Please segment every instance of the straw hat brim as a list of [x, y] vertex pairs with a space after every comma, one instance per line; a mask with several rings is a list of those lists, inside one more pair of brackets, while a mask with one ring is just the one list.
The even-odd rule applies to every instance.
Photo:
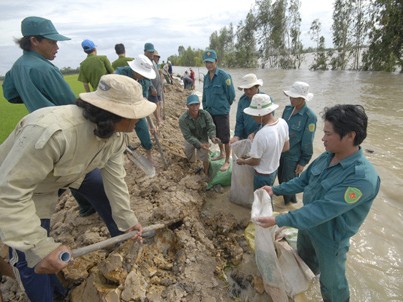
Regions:
[[129, 104], [121, 102], [118, 100], [112, 100], [101, 95], [98, 95], [96, 90], [95, 92], [81, 93], [80, 92], [79, 96], [82, 100], [106, 111], [113, 113], [124, 118], [131, 119], [140, 119], [148, 116], [154, 112], [156, 108], [156, 104], [151, 102], [144, 98], [140, 101]]

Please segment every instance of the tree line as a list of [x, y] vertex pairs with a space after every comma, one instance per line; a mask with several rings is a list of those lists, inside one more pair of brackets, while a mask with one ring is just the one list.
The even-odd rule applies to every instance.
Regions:
[[[208, 48], [216, 50], [220, 61], [220, 66], [231, 68], [240, 68], [261, 67], [288, 69], [299, 69], [307, 52], [313, 52], [314, 56], [313, 62], [309, 67], [313, 70], [365, 70], [393, 72], [398, 71], [403, 72], [403, 0], [335, 0], [333, 5], [332, 48], [325, 48], [325, 37], [321, 34], [322, 28], [320, 18], [312, 20], [309, 32], [310, 38], [316, 47], [304, 48], [301, 39], [301, 17], [300, 12], [301, 0], [257, 0], [245, 18], [234, 28], [232, 23], [211, 34]], [[175, 65], [188, 66], [203, 66], [202, 57], [203, 50], [180, 46], [177, 55], [170, 56], [169, 60]]]

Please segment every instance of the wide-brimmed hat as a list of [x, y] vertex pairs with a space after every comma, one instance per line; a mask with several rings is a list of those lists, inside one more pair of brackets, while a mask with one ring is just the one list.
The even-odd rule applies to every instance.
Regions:
[[283, 91], [285, 95], [294, 98], [303, 98], [308, 101], [312, 100], [312, 99], [314, 95], [311, 93], [309, 93], [309, 84], [305, 83], [306, 82], [296, 81], [298, 82], [294, 82], [290, 89], [288, 90]]
[[196, 104], [200, 104], [200, 100], [198, 95], [194, 94], [192, 94], [188, 96], [186, 104], [189, 105]]
[[247, 89], [257, 85], [262, 86], [263, 86], [263, 81], [262, 79], [258, 79], [256, 75], [254, 74], [248, 74], [242, 77], [242, 83], [238, 87], [239, 90]]
[[215, 51], [213, 50], [208, 50], [204, 52], [203, 57], [203, 62], [215, 62], [217, 58], [217, 55]]
[[244, 113], [245, 113], [252, 116], [264, 116], [272, 112], [277, 109], [279, 105], [273, 103], [270, 96], [265, 94], [255, 94], [252, 98], [250, 105], [250, 106], [244, 109]]
[[21, 32], [24, 37], [33, 36], [41, 36], [47, 39], [55, 41], [60, 41], [71, 40], [71, 39], [58, 33], [53, 24], [50, 20], [41, 17], [31, 16], [25, 18], [21, 23]]
[[154, 46], [152, 43], [145, 43], [144, 47], [144, 51], [149, 52], [153, 52], [155, 51]]
[[156, 105], [143, 97], [142, 87], [138, 82], [131, 78], [123, 75], [113, 74], [108, 74], [101, 77], [101, 78], [96, 91], [85, 93], [80, 93], [79, 96], [82, 100], [106, 111], [113, 113], [124, 118], [133, 119], [139, 119], [148, 116], [155, 111]]
[[96, 46], [94, 42], [88, 39], [86, 39], [82, 41], [81, 45], [84, 51], [87, 52], [92, 50], [96, 48]]
[[156, 78], [156, 74], [153, 68], [153, 65], [150, 59], [146, 56], [142, 54], [140, 54], [133, 60], [128, 62], [128, 64], [132, 70], [138, 73], [144, 77], [148, 79], [154, 79]]

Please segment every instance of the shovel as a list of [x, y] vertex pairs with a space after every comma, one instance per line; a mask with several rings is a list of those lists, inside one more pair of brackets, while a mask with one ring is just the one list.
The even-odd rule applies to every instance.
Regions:
[[[72, 252], [61, 252], [59, 255], [59, 259], [64, 262], [69, 262], [72, 258], [79, 257], [90, 253], [107, 247], [126, 240], [136, 236], [139, 231], [130, 231], [132, 232], [125, 233], [105, 240], [100, 242], [96, 243], [83, 247], [72, 250]], [[144, 227], [143, 230], [142, 237], [146, 238], [148, 237], [152, 237], [154, 232], [155, 231], [177, 223], [181, 222], [181, 218], [164, 223], [160, 223]]]
[[149, 160], [141, 154], [134, 150], [132, 150], [128, 148], [126, 148], [128, 158], [138, 167], [149, 177], [154, 177], [156, 173], [155, 168]]

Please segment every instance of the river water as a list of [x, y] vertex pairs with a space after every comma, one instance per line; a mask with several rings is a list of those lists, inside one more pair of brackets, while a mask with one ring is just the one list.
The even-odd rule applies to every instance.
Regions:
[[[352, 302], [373, 301], [403, 301], [403, 160], [403, 74], [395, 74], [374, 72], [324, 71], [251, 69], [227, 69], [232, 76], [235, 87], [240, 84], [242, 76], [248, 73], [256, 73], [259, 79], [263, 79], [264, 84], [261, 90], [273, 97], [280, 107], [277, 111], [279, 117], [289, 101], [282, 91], [288, 88], [295, 81], [304, 81], [310, 84], [310, 91], [315, 94], [313, 100], [308, 104], [318, 116], [318, 122], [314, 145], [314, 159], [325, 150], [321, 140], [323, 133], [323, 122], [320, 115], [324, 107], [340, 104], [359, 104], [365, 107], [369, 119], [368, 128], [368, 135], [362, 146], [367, 157], [374, 165], [381, 178], [381, 189], [366, 220], [357, 235], [352, 238], [347, 263], [347, 275], [350, 286]], [[234, 129], [237, 104], [242, 92], [237, 90], [236, 100], [232, 106], [230, 115], [231, 119], [231, 129]], [[307, 294], [309, 301], [320, 301], [320, 295], [318, 287]], [[196, 79], [202, 78], [207, 71], [204, 67], [195, 67]], [[185, 68], [174, 67], [174, 73], [183, 74]], [[202, 82], [197, 81], [195, 90], [202, 91]]]

